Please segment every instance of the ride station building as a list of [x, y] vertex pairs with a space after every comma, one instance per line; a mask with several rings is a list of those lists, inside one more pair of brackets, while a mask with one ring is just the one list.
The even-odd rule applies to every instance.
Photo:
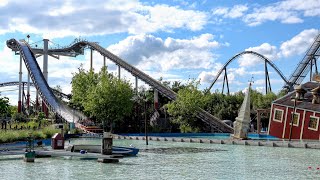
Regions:
[[320, 140], [319, 117], [320, 119], [320, 84], [315, 82], [308, 82], [304, 84], [295, 87], [295, 91], [289, 93], [283, 97], [279, 98], [272, 103], [270, 116], [269, 123], [268, 134], [279, 138], [288, 139], [309, 139]]

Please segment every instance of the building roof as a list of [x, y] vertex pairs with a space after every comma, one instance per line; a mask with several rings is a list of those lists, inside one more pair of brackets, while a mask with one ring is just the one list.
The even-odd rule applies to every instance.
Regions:
[[[304, 99], [302, 100], [297, 100], [296, 107], [296, 108], [303, 109], [320, 112], [320, 104], [312, 104], [313, 95], [312, 94], [311, 90], [320, 86], [320, 83], [314, 82], [308, 82], [302, 85], [307, 91], [304, 95]], [[292, 107], [294, 106], [294, 100], [296, 93], [297, 92], [293, 91], [291, 92], [290, 92], [286, 95], [274, 101], [273, 103], [276, 104]]]

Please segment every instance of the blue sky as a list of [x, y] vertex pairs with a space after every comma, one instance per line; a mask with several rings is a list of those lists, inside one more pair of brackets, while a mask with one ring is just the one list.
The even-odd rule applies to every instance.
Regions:
[[[49, 38], [50, 42], [62, 45], [68, 45], [76, 38], [80, 37], [87, 40], [96, 42], [156, 79], [163, 77], [164, 80], [173, 81], [177, 80], [185, 82], [190, 78], [200, 79], [202, 89], [208, 87], [210, 83], [224, 63], [236, 54], [246, 50], [251, 50], [260, 53], [270, 59], [282, 72], [288, 78], [320, 30], [320, 0], [250, 1], [205, 0], [199, 1], [174, 0], [148, 1], [131, 0], [105, 1], [92, 0], [88, 1], [71, 0], [46, 2], [38, 0], [30, 0], [25, 2], [12, 0], [0, 0], [0, 82], [18, 81], [19, 58], [6, 47], [6, 40], [11, 38], [24, 39], [29, 33], [30, 37], [30, 43], [41, 43], [42, 38]], [[244, 89], [253, 74], [255, 82], [253, 88], [264, 92], [264, 67], [262, 61], [253, 56], [249, 55], [240, 57], [227, 67], [230, 89], [233, 93]], [[82, 62], [85, 68], [89, 69], [89, 51], [86, 51], [85, 55], [74, 58], [62, 57], [58, 60], [49, 58], [49, 84], [53, 87], [59, 84], [67, 94], [71, 92], [70, 83], [73, 71], [74, 73]], [[278, 92], [284, 83], [271, 67], [268, 67], [273, 91]], [[8, 96], [12, 105], [17, 103], [17, 87], [8, 87], [0, 89], [2, 96]], [[102, 65], [102, 58], [100, 54], [94, 52], [94, 70], [99, 70]], [[109, 61], [108, 65], [109, 71], [116, 73], [116, 66]], [[213, 90], [222, 88], [221, 79], [213, 86]], [[133, 79], [131, 75], [123, 71], [122, 77]], [[23, 80], [27, 79], [25, 68], [23, 74]], [[38, 58], [38, 62], [42, 68], [42, 58]], [[140, 81], [138, 85], [144, 85]]]

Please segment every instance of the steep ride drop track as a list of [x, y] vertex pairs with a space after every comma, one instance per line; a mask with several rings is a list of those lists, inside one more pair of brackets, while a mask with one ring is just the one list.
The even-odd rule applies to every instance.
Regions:
[[[83, 41], [79, 41], [63, 49], [49, 49], [48, 52], [75, 52], [75, 54], [80, 54], [83, 52], [83, 48], [87, 46], [99, 52], [103, 56], [108, 58], [116, 64], [120, 66], [152, 87], [158, 90], [162, 94], [172, 100], [174, 100], [177, 98], [177, 94], [157, 81], [138, 69], [132, 66], [117, 56], [113, 54], [98, 44], [94, 42]], [[35, 83], [36, 87], [40, 91], [42, 96], [55, 112], [59, 113], [56, 108], [60, 106], [53, 94], [44, 78], [38, 65], [35, 59], [26, 42], [19, 42], [14, 39], [10, 39], [12, 40], [7, 41], [7, 46], [14, 51], [18, 50], [21, 52], [26, 63], [26, 65], [29, 71], [35, 71], [35, 73], [31, 73], [33, 82]], [[218, 118], [214, 116], [200, 108], [197, 115], [201, 120], [210, 125], [210, 127], [214, 129], [215, 132], [222, 132], [229, 133], [233, 132], [233, 128], [229, 126], [223, 122]], [[30, 69], [29, 63], [33, 65]], [[64, 114], [68, 114], [67, 112]]]
[[30, 74], [30, 76], [35, 86], [43, 100], [46, 104], [50, 110], [58, 114], [60, 117], [69, 122], [76, 122], [81, 118], [85, 118], [74, 114], [73, 114], [71, 109], [63, 104], [56, 98], [44, 77], [38, 64], [35, 57], [27, 43], [24, 41], [20, 42], [14, 39], [11, 39], [7, 41], [7, 46], [12, 49], [18, 50], [20, 53]]

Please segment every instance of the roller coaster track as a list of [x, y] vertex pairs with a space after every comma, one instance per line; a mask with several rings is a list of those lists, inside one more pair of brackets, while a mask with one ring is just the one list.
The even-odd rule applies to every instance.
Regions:
[[[72, 96], [71, 94], [66, 94], [57, 90], [53, 88], [51, 88], [51, 89], [56, 96], [61, 97], [67, 99], [69, 99], [70, 100]], [[13, 86], [17, 86], [19, 85], [19, 81], [12, 81], [14, 82], [10, 82], [0, 83], [0, 87]], [[27, 86], [27, 82], [22, 82], [22, 83], [24, 86], [25, 87]], [[34, 86], [34, 84], [32, 83], [30, 83], [30, 86]]]
[[267, 58], [264, 56], [256, 52], [252, 51], [244, 51], [242, 52], [237, 54], [227, 61], [224, 65], [219, 71], [214, 79], [212, 83], [208, 89], [207, 92], [209, 92], [214, 84], [215, 84], [221, 74], [230, 63], [237, 58], [243, 55], [247, 54], [251, 54], [256, 56], [260, 58], [259, 59], [266, 61], [274, 70], [278, 73], [285, 83], [285, 84], [289, 85], [290, 83], [283, 74], [277, 67], [276, 65]]
[[[167, 97], [172, 100], [176, 100], [177, 94], [173, 91], [152, 78], [143, 72], [127, 63], [123, 60], [110, 52], [96, 43], [92, 42], [86, 42], [90, 47], [97, 51], [104, 56], [108, 58], [115, 63], [125, 69], [133, 75], [137, 77], [154, 88]], [[229, 126], [220, 120], [204, 110], [199, 108], [197, 115], [199, 118], [208, 124], [217, 131], [220, 132], [233, 132], [233, 129]]]
[[50, 110], [56, 113], [63, 119], [69, 122], [76, 122], [81, 118], [85, 118], [83, 117], [82, 117], [77, 114], [72, 113], [72, 110], [68, 107], [62, 103], [56, 98], [44, 77], [39, 66], [33, 53], [28, 45], [28, 43], [24, 41], [20, 41], [20, 42], [14, 39], [11, 39], [7, 41], [7, 46], [12, 49], [16, 51], [19, 51], [21, 56], [22, 57], [29, 72], [34, 85], [38, 91], [43, 100], [46, 104]]
[[[113, 54], [98, 44], [94, 42], [83, 41], [79, 41], [69, 47], [62, 49], [54, 49], [48, 50], [48, 53], [53, 52], [65, 52], [63, 51], [71, 52], [77, 54], [81, 54], [84, 48], [88, 46], [94, 50], [98, 51], [101, 55], [108, 58], [116, 64], [120, 66], [129, 72], [134, 76], [137, 77], [152, 87], [158, 90], [162, 94], [172, 100], [174, 100], [177, 98], [177, 94], [173, 91], [152, 78], [148, 75], [136, 68], [132, 66], [117, 56]], [[14, 51], [19, 50], [22, 54], [24, 58], [27, 67], [29, 71], [35, 71], [35, 76], [32, 72], [32, 79], [36, 86], [36, 88], [40, 90], [42, 95], [50, 105], [53, 110], [57, 111], [58, 104], [42, 74], [33, 54], [25, 42], [19, 42], [14, 39], [12, 39], [7, 42], [7, 46]], [[204, 110], [199, 108], [197, 115], [203, 121], [208, 124], [217, 132], [233, 132], [232, 128], [220, 120]], [[30, 68], [29, 62], [32, 66]]]
[[305, 55], [296, 68], [290, 76], [289, 81], [289, 90], [293, 90], [293, 86], [296, 85], [300, 84], [309, 72], [310, 70], [311, 65], [315, 64], [316, 63], [316, 59], [320, 56], [320, 32], [316, 37], [314, 41], [310, 47], [307, 51]]

